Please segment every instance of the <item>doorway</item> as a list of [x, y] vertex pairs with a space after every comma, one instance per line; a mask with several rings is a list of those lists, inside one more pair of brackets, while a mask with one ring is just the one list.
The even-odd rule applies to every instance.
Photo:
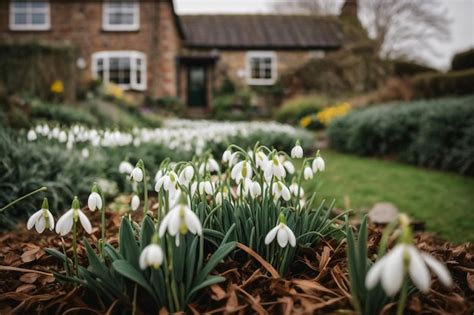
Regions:
[[188, 65], [187, 82], [187, 102], [188, 106], [193, 107], [207, 107], [207, 74], [205, 65]]

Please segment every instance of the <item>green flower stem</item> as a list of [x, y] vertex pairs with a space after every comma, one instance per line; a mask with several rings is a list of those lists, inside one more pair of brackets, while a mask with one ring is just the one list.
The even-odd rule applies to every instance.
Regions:
[[12, 206], [18, 202], [31, 196], [37, 193], [42, 191], [46, 191], [47, 189], [48, 188], [44, 186], [40, 188], [25, 195], [20, 197], [17, 199], [11, 202], [5, 206], [1, 208], [0, 209], [0, 213]]
[[100, 191], [100, 195], [102, 199], [102, 208], [100, 209], [101, 213], [101, 237], [99, 241], [99, 248], [100, 254], [103, 258], [103, 253], [106, 240], [106, 236], [105, 232], [106, 228], [105, 215], [106, 210], [105, 201], [104, 195], [101, 189], [99, 189]]
[[148, 211], [148, 192], [147, 181], [146, 174], [144, 166], [142, 169], [144, 176], [143, 182], [144, 186], [144, 210], [143, 208], [145, 215]]
[[[169, 260], [168, 261], [169, 267], [170, 285], [171, 293], [175, 306], [175, 310], [181, 310], [181, 306], [177, 295], [176, 280], [174, 279], [173, 266], [173, 255], [172, 248], [170, 248], [174, 245], [170, 242], [167, 242], [167, 247]], [[179, 237], [179, 234], [176, 236]]]
[[73, 246], [73, 254], [74, 270], [77, 277], [78, 275], [78, 265], [77, 246], [77, 214], [76, 210], [74, 210], [73, 221], [73, 240], [72, 238]]
[[396, 315], [403, 315], [406, 303], [408, 290], [408, 281], [405, 279], [404, 278], [403, 284], [400, 295], [397, 311]]

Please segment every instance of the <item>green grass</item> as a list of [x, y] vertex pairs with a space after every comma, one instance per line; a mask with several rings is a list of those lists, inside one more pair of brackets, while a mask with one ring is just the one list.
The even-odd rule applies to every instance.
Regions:
[[345, 209], [349, 208], [358, 211], [367, 211], [377, 202], [385, 201], [393, 203], [399, 210], [408, 214], [415, 218], [426, 222], [427, 230], [434, 232], [445, 238], [454, 242], [474, 241], [474, 178], [465, 177], [454, 174], [424, 169], [392, 161], [387, 161], [342, 154], [327, 150], [321, 153], [326, 162], [326, 171], [318, 174], [309, 182], [305, 185], [306, 191], [316, 191], [318, 200], [326, 199], [330, 201], [335, 198], [337, 207]]

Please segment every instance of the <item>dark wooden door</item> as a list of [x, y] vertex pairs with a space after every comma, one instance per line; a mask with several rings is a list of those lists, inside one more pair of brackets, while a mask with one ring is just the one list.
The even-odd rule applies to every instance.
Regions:
[[188, 75], [187, 96], [187, 100], [188, 106], [197, 107], [207, 107], [207, 80], [206, 67], [201, 65], [190, 65], [188, 68]]

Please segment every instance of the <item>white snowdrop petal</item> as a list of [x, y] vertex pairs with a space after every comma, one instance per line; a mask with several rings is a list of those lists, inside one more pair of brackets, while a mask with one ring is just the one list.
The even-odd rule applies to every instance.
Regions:
[[417, 249], [412, 246], [407, 246], [407, 250], [410, 256], [409, 271], [410, 276], [413, 282], [421, 291], [425, 293], [429, 291], [430, 283], [431, 279], [429, 271], [424, 262]]
[[382, 280], [382, 285], [386, 293], [390, 296], [394, 296], [401, 288], [404, 276], [403, 255], [404, 255], [405, 247], [404, 245], [397, 245], [391, 252], [387, 254], [381, 278]]
[[58, 234], [65, 235], [71, 230], [73, 221], [73, 209], [71, 209], [61, 216], [57, 222], [56, 227], [56, 231]]
[[170, 211], [169, 213], [167, 213], [160, 224], [159, 231], [158, 233], [160, 237], [163, 237], [167, 229], [171, 215]]
[[86, 215], [80, 210], [76, 210], [78, 211], [79, 219], [85, 231], [89, 234], [93, 233], [92, 232], [92, 226], [90, 221]]
[[42, 214], [43, 210], [41, 209], [37, 211], [32, 215], [31, 215], [27, 222], [27, 229], [30, 230], [35, 224], [38, 219]]
[[296, 238], [293, 232], [289, 227], [285, 225], [285, 229], [287, 234], [288, 234], [288, 239], [291, 246], [294, 247], [296, 246]]
[[264, 241], [266, 245], [270, 244], [274, 239], [278, 231], [279, 227], [278, 224], [277, 226], [270, 230], [267, 234]]
[[202, 235], [202, 226], [200, 221], [196, 214], [191, 210], [189, 208], [186, 210], [185, 219], [185, 223], [188, 228], [191, 232], [195, 234]]
[[53, 230], [55, 226], [55, 222], [54, 218], [52, 214], [49, 210], [47, 210], [47, 214], [49, 219], [49, 229], [52, 231]]
[[147, 255], [148, 247], [146, 247], [141, 253], [139, 257], [139, 265], [142, 270], [146, 269], [147, 267]]
[[452, 278], [446, 266], [437, 260], [432, 256], [426, 253], [421, 253], [421, 255], [425, 262], [438, 277], [439, 279], [445, 286], [450, 287], [452, 286]]
[[281, 228], [278, 229], [277, 238], [278, 243], [283, 249], [288, 243], [288, 235], [285, 229]]
[[37, 232], [41, 234], [45, 230], [46, 222], [44, 216], [40, 216], [40, 218], [36, 221], [35, 228]]
[[179, 214], [181, 205], [180, 207], [178, 204], [178, 207], [171, 211], [170, 217], [168, 225], [168, 230], [169, 234], [173, 236], [177, 234], [179, 230], [180, 224], [180, 216]]
[[374, 264], [372, 266], [368, 272], [365, 279], [365, 284], [366, 288], [370, 290], [371, 289], [375, 287], [379, 281], [380, 280], [386, 258], [382, 257], [381, 259]]

